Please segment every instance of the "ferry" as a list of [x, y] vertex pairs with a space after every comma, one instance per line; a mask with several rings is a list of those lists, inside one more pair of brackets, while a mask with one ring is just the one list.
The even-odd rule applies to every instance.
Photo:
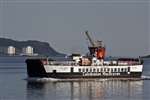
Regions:
[[89, 49], [89, 53], [87, 55], [73, 54], [67, 57], [66, 59], [62, 60], [56, 60], [52, 58], [46, 57], [48, 58], [28, 59], [26, 61], [27, 67], [27, 71], [28, 77], [35, 78], [47, 78], [66, 79], [92, 79], [111, 78], [141, 78], [142, 73], [143, 69], [143, 61], [139, 58], [122, 58], [106, 59], [105, 54], [106, 56], [106, 50], [105, 46], [102, 41], [93, 41], [88, 32], [87, 30], [85, 33], [90, 43]]

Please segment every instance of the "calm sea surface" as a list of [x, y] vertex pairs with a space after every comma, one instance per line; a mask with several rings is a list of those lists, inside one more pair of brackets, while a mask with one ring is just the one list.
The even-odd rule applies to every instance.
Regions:
[[[127, 81], [107, 80], [92, 81], [78, 82], [77, 81], [65, 82], [50, 81], [48, 82], [29, 82], [25, 79], [27, 78], [26, 71], [26, 66], [24, 62], [24, 58], [9, 58], [5, 57], [7, 58], [0, 58], [0, 100], [150, 100], [150, 80]], [[144, 63], [144, 70], [143, 75], [149, 77], [150, 77], [150, 59], [146, 59]]]

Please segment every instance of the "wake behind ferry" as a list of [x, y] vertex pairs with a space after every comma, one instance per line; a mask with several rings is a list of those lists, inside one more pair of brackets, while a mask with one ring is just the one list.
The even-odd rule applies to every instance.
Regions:
[[70, 56], [69, 56], [67, 60], [54, 60], [53, 58], [29, 59], [26, 60], [27, 66], [27, 71], [28, 77], [37, 78], [48, 78], [67, 79], [88, 79], [99, 78], [97, 79], [104, 78], [141, 78], [142, 73], [143, 69], [143, 61], [139, 58], [117, 58], [109, 60], [106, 60], [105, 58], [106, 50], [105, 46], [102, 41], [93, 41], [88, 32], [87, 30], [85, 33], [90, 43], [89, 49], [89, 53], [88, 54], [84, 56], [79, 54], [73, 54]]

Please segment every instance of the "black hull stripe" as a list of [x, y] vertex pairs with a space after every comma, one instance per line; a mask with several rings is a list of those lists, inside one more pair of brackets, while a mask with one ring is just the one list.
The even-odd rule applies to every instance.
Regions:
[[46, 73], [42, 75], [33, 75], [32, 73], [32, 76], [29, 75], [29, 77], [37, 77], [44, 78], [44, 77], [47, 78], [60, 78], [61, 79], [68, 78], [72, 79], [73, 78], [140, 78], [142, 73], [140, 72], [138, 72], [134, 73], [136, 72], [128, 74], [120, 75], [116, 75], [112, 76], [111, 74], [111, 76], [101, 75], [88, 75], [84, 76], [83, 74], [77, 73]]

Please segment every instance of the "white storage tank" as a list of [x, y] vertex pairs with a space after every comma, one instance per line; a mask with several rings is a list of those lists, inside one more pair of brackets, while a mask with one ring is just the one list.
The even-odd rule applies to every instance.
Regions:
[[26, 51], [27, 54], [33, 54], [33, 47], [29, 46], [27, 46]]
[[8, 46], [8, 54], [11, 55], [15, 55], [16, 52], [15, 47], [11, 46]]
[[33, 55], [34, 54], [33, 49], [34, 48], [30, 46], [26, 46], [28, 47], [23, 48], [23, 53], [26, 55]]

